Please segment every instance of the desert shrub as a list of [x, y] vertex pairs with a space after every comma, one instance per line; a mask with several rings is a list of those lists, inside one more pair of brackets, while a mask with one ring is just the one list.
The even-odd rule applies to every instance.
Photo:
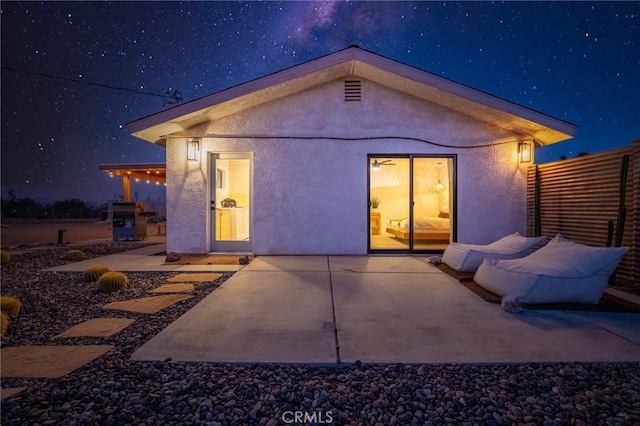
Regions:
[[22, 305], [18, 298], [8, 296], [0, 296], [0, 311], [5, 313], [12, 318], [16, 318], [19, 314]]
[[98, 279], [97, 283], [99, 291], [108, 292], [114, 292], [122, 289], [128, 287], [128, 279], [126, 275], [120, 272], [111, 271], [104, 274]]
[[87, 257], [86, 256], [81, 250], [73, 249], [67, 252], [65, 256], [65, 259], [71, 261], [79, 261], [83, 260]]
[[17, 298], [9, 296], [2, 296], [0, 299], [0, 311], [5, 314], [12, 318], [16, 318], [19, 314], [22, 304]]
[[0, 312], [0, 335], [4, 337], [6, 333], [8, 328], [9, 323], [9, 319], [8, 315], [4, 312]]
[[83, 272], [84, 283], [85, 282], [89, 283], [98, 281], [100, 277], [106, 273], [111, 271], [109, 268], [103, 265], [93, 265]]
[[1, 264], [4, 265], [8, 264], [11, 258], [11, 254], [9, 252], [2, 250], [0, 250], [0, 254]]

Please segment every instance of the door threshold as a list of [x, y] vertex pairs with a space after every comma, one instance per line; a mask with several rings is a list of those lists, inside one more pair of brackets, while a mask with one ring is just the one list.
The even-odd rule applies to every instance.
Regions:
[[247, 251], [213, 251], [208, 253], [208, 255], [237, 255], [242, 256], [240, 255], [254, 256], [253, 252]]

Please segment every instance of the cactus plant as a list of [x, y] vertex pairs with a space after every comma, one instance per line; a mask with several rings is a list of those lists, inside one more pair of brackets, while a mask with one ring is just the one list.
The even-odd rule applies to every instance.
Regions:
[[2, 250], [0, 250], [0, 254], [1, 264], [4, 265], [8, 264], [11, 258], [11, 256], [9, 252]]
[[89, 283], [98, 281], [100, 277], [106, 273], [111, 271], [109, 268], [103, 265], [93, 265], [86, 269], [83, 274], [84, 282]]
[[5, 336], [9, 323], [9, 318], [7, 314], [3, 312], [0, 312], [0, 334], [1, 336]]
[[98, 279], [97, 283], [99, 291], [106, 292], [113, 292], [118, 291], [124, 288], [128, 287], [128, 279], [126, 275], [120, 272], [111, 271], [104, 274]]
[[65, 256], [65, 259], [71, 261], [79, 261], [83, 260], [87, 257], [86, 256], [81, 250], [74, 249], [68, 251]]
[[[627, 209], [625, 204], [626, 198], [626, 192], [629, 162], [629, 155], [625, 154], [622, 159], [620, 174], [619, 197], [618, 213], [615, 231], [615, 247], [620, 247], [622, 244], [627, 213]], [[612, 220], [608, 220], [607, 246], [610, 247], [612, 243], [614, 232], [614, 224]], [[616, 271], [614, 271], [609, 278], [609, 285], [613, 284], [615, 281]]]
[[11, 318], [15, 318], [19, 315], [22, 304], [17, 298], [9, 296], [2, 296], [0, 299], [0, 311], [5, 314]]
[[541, 178], [539, 169], [537, 164], [535, 167], [535, 182], [534, 205], [534, 236], [542, 236], [541, 211], [541, 206], [540, 202], [541, 198]]
[[614, 221], [612, 220], [608, 220], [607, 227], [607, 236], [606, 247], [611, 247], [612, 239], [614, 231]]
[[[623, 157], [620, 171], [619, 194], [618, 214], [615, 229], [615, 247], [621, 247], [622, 242], [627, 213], [627, 209], [625, 204], [626, 200], [626, 193], [629, 162], [629, 155], [625, 154]], [[613, 241], [614, 229], [614, 224], [612, 220], [608, 220], [608, 225], [607, 246], [611, 246]]]
[[627, 212], [625, 203], [626, 199], [627, 178], [628, 176], [629, 162], [630, 158], [628, 154], [623, 156], [620, 174], [619, 204], [619, 209], [617, 221], [616, 234], [616, 239], [615, 241], [616, 247], [620, 247], [622, 243]]

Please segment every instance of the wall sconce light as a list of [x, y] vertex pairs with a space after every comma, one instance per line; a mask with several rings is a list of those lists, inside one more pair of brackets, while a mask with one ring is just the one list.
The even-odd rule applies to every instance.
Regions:
[[530, 142], [519, 142], [518, 145], [518, 149], [519, 159], [520, 163], [528, 163], [532, 161], [532, 143]]
[[190, 161], [197, 161], [199, 160], [200, 150], [199, 141], [200, 140], [195, 139], [187, 141], [187, 159]]

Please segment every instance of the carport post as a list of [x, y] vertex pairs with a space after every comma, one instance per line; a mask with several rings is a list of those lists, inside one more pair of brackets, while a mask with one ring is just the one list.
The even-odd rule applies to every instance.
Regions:
[[130, 176], [128, 175], [124, 175], [122, 176], [123, 188], [123, 202], [131, 202], [131, 187]]

